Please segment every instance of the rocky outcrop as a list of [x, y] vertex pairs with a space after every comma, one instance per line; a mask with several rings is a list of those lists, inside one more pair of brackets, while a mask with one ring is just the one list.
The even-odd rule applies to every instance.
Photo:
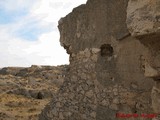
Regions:
[[[130, 114], [131, 116], [127, 118], [129, 120], [134, 119], [132, 115], [137, 114], [137, 120], [142, 120], [147, 117], [153, 118], [160, 112], [158, 107], [154, 107], [159, 104], [158, 94], [152, 87], [154, 86], [154, 82], [152, 78], [159, 76], [158, 68], [159, 62], [159, 54], [158, 56], [159, 46], [158, 42], [159, 38], [159, 19], [157, 22], [159, 11], [159, 5], [157, 0], [152, 1], [148, 0], [106, 0], [88, 0], [87, 3], [76, 8], [69, 14], [59, 21], [60, 39], [61, 44], [66, 50], [69, 55], [70, 53], [70, 62], [68, 74], [62, 86], [51, 102], [44, 109], [39, 117], [39, 120], [113, 120], [118, 119], [117, 113]], [[155, 116], [149, 116], [148, 113], [156, 113]], [[156, 91], [157, 89], [158, 83], [156, 83]], [[152, 98], [151, 95], [151, 90], [152, 92]]]
[[68, 69], [68, 66], [66, 65], [54, 67], [55, 66], [41, 66], [32, 65], [32, 66], [27, 68], [11, 67], [2, 68], [0, 71], [0, 120], [36, 120], [38, 119], [38, 115], [44, 107], [56, 93], [62, 84]]

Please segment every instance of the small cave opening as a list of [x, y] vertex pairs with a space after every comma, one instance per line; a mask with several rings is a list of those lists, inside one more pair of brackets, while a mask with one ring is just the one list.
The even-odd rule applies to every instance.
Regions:
[[114, 51], [112, 46], [109, 44], [105, 44], [101, 45], [100, 49], [101, 51], [100, 52], [102, 57], [108, 56], [108, 57], [112, 56]]

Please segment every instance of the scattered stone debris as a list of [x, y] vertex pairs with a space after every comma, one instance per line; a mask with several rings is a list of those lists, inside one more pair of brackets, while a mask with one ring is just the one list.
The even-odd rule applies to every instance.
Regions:
[[44, 107], [53, 97], [55, 95], [59, 88], [63, 83], [63, 79], [64, 79], [67, 72], [68, 67], [67, 65], [57, 66], [58, 67], [50, 66], [39, 66], [33, 65], [33, 66], [26, 68], [9, 67], [3, 68], [0, 71], [0, 120], [37, 120], [39, 115], [41, 111]]

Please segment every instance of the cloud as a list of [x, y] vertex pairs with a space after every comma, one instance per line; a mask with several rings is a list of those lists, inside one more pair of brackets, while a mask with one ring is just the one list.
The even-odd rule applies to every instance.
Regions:
[[27, 10], [27, 11], [31, 9], [29, 8], [32, 8], [34, 4], [35, 4], [40, 0], [33, 0], [35, 1], [31, 0], [1, 0], [0, 3], [0, 8], [4, 10], [9, 12], [9, 11], [13, 12], [18, 11], [24, 9], [22, 10]]
[[[69, 57], [64, 49], [60, 46], [59, 39], [59, 33], [57, 27], [59, 19], [69, 13], [75, 7], [81, 4], [86, 2], [86, 0], [79, 2], [74, 0], [68, 0], [64, 2], [64, 0], [27, 0], [28, 1], [20, 0], [13, 0], [15, 1], [7, 0], [0, 1], [0, 9], [3, 10], [0, 14], [0, 37], [0, 52], [0, 67], [11, 66], [29, 66], [33, 64], [42, 65], [54, 65], [69, 64]], [[20, 11], [19, 13], [16, 11]]]

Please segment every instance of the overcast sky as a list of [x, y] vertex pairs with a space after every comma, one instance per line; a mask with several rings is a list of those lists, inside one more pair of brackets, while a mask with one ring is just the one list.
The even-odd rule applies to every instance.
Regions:
[[59, 19], [64, 16], [71, 12], [73, 8], [85, 3], [88, 0], [0, 0], [0, 67], [15, 66], [30, 66], [34, 64], [39, 65], [54, 65], [69, 64], [69, 57], [64, 49], [60, 46], [59, 39], [59, 32], [57, 27]]

